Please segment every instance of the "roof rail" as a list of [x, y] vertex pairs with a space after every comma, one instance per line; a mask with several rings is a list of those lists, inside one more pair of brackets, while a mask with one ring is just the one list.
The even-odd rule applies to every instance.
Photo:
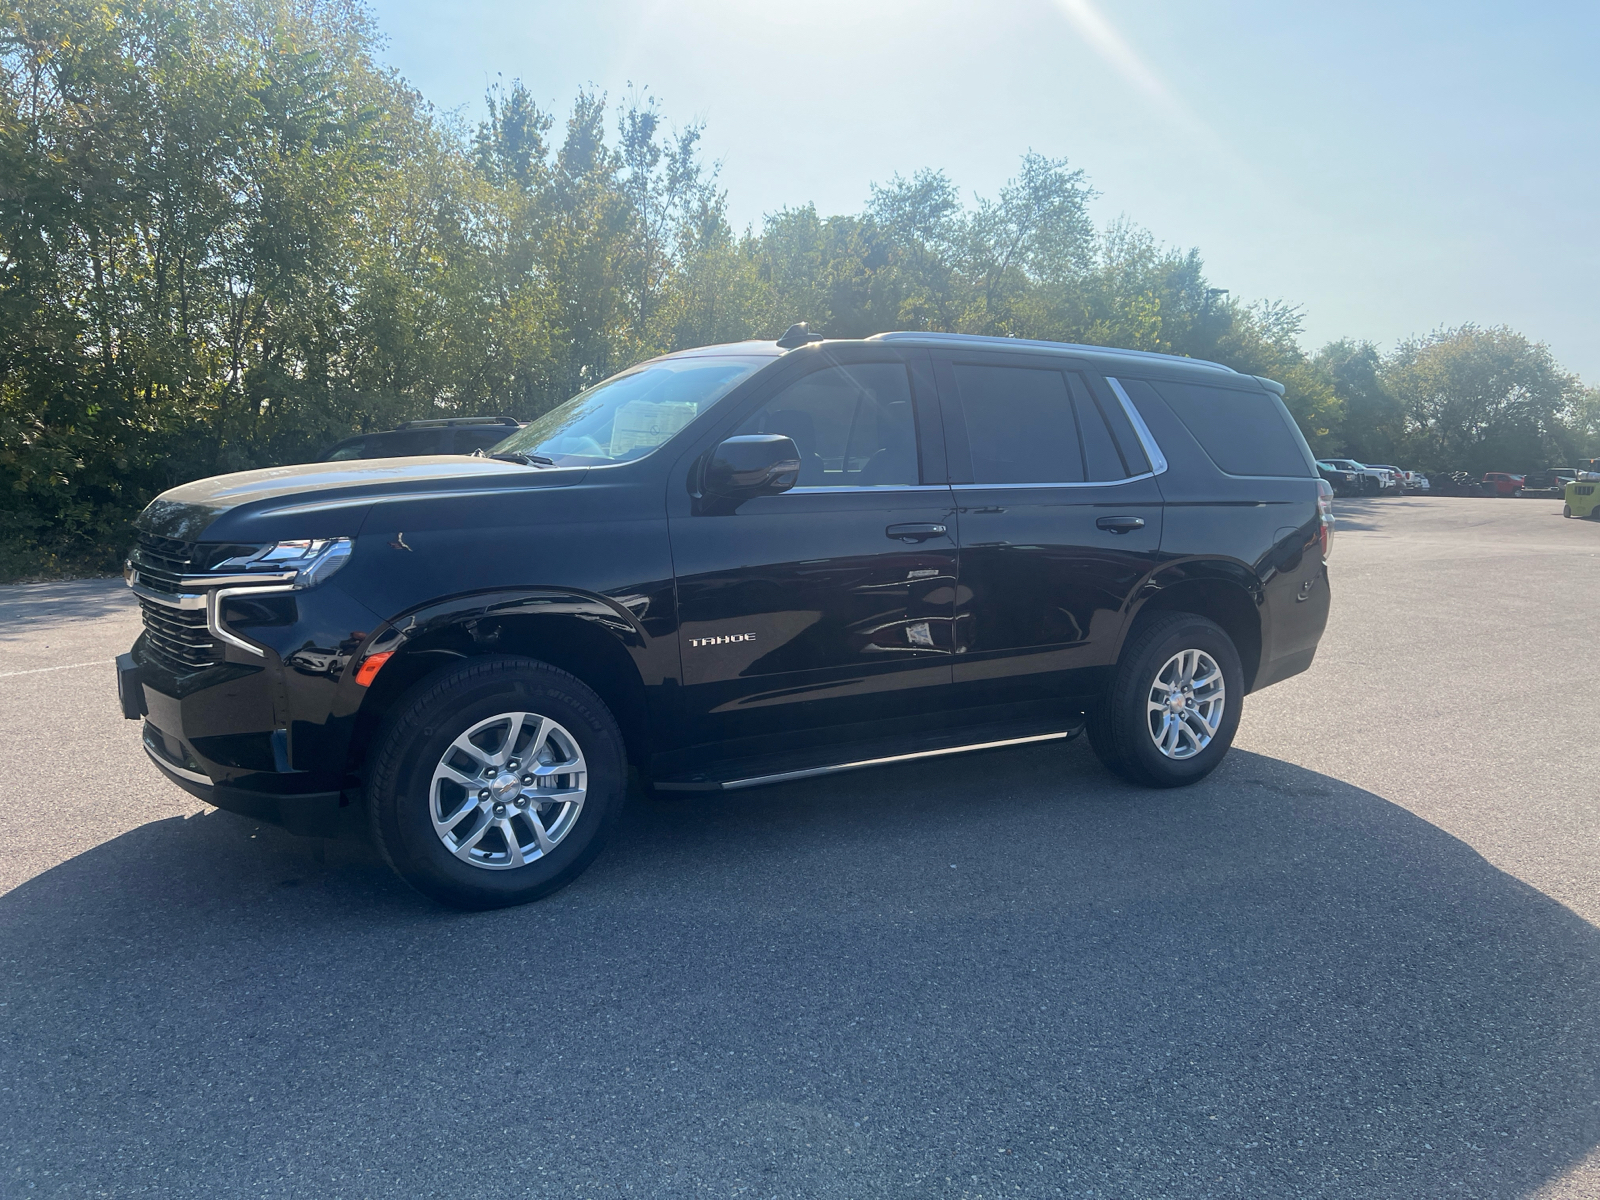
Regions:
[[1130, 350], [1112, 347], [984, 335], [904, 331], [893, 331], [872, 335], [865, 340], [884, 341], [917, 341], [952, 342], [973, 346], [1022, 347], [1124, 356], [1194, 365], [1231, 374], [1237, 373], [1234, 369], [1213, 361], [1147, 351]]
[[396, 427], [399, 430], [464, 426], [499, 425], [508, 426], [521, 426], [515, 418], [505, 416], [496, 417], [466, 417], [442, 419], [425, 419], [408, 421]]

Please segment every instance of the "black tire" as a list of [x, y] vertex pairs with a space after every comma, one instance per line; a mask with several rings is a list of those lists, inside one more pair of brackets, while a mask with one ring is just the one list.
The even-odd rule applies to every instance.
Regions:
[[1564, 518], [1571, 518], [1572, 514], [1570, 506], [1564, 503], [1562, 514]]
[[[473, 659], [423, 679], [395, 703], [379, 734], [366, 785], [373, 838], [392, 868], [416, 890], [446, 905], [477, 911], [520, 904], [547, 896], [576, 879], [598, 855], [618, 822], [626, 795], [627, 769], [623, 740], [613, 716], [594, 691], [570, 674], [534, 659], [496, 656]], [[549, 717], [569, 733], [584, 757], [586, 791], [575, 821], [553, 848], [522, 866], [491, 870], [463, 861], [446, 848], [429, 817], [433, 773], [453, 741], [477, 723], [506, 712], [527, 712]]]
[[[1131, 782], [1150, 787], [1178, 787], [1196, 783], [1215, 769], [1229, 749], [1239, 722], [1245, 686], [1238, 653], [1229, 636], [1215, 623], [1194, 613], [1161, 614], [1136, 629], [1125, 646], [1112, 684], [1088, 718], [1090, 745], [1107, 768]], [[1225, 691], [1222, 718], [1208, 746], [1182, 760], [1166, 757], [1156, 745], [1148, 724], [1147, 701], [1159, 670], [1175, 655], [1190, 648], [1206, 652], [1221, 669]]]

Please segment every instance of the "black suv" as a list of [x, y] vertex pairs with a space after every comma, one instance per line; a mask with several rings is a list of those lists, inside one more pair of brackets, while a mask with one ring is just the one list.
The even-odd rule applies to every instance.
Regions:
[[1244, 695], [1308, 668], [1328, 616], [1329, 492], [1274, 383], [1194, 359], [1011, 339], [907, 333], [825, 342], [797, 327], [780, 340], [700, 348], [645, 362], [578, 395], [499, 444], [492, 457], [445, 456], [289, 467], [202, 480], [166, 492], [144, 511], [126, 574], [142, 605], [145, 633], [119, 662], [120, 699], [154, 763], [174, 782], [212, 804], [310, 833], [333, 830], [344, 806], [364, 806], [376, 841], [398, 872], [428, 896], [470, 908], [530, 901], [571, 881], [595, 857], [620, 814], [631, 765], [656, 792], [732, 789], [891, 761], [1087, 734], [1108, 768], [1145, 786], [1188, 785], [1214, 769], [1232, 742]]
[[491, 448], [522, 426], [511, 417], [419, 419], [404, 423], [393, 430], [355, 435], [336, 442], [317, 459], [322, 462], [444, 454], [470, 454], [478, 450]]

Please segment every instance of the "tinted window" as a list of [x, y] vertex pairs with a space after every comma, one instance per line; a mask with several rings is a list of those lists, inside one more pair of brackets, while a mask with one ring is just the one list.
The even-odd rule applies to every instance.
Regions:
[[1279, 400], [1264, 392], [1247, 392], [1186, 383], [1156, 382], [1152, 385], [1220, 469], [1228, 474], [1246, 476], [1308, 476], [1311, 472], [1300, 440]]
[[1129, 475], [1140, 475], [1151, 471], [1151, 465], [1132, 423], [1122, 405], [1113, 392], [1097, 380], [1093, 386], [1093, 399], [1107, 423], [1121, 452], [1122, 459]]
[[448, 452], [449, 430], [433, 429], [395, 431], [369, 437], [362, 452], [362, 458], [379, 458], [430, 455]]
[[509, 432], [516, 432], [506, 425], [478, 427], [463, 427], [456, 430], [455, 453], [472, 454], [475, 450], [482, 449], [486, 450], [504, 440]]
[[808, 374], [785, 388], [738, 428], [737, 434], [773, 433], [791, 437], [800, 451], [802, 467], [797, 486], [901, 486], [918, 484], [917, 446], [909, 374], [901, 363], [872, 363], [827, 368]]
[[338, 448], [326, 456], [325, 461], [343, 461], [359, 459], [364, 457], [366, 442], [358, 439]]
[[1108, 426], [1105, 414], [1093, 397], [1089, 395], [1080, 378], [1075, 380], [1073, 390], [1079, 430], [1082, 440], [1086, 476], [1089, 481], [1114, 481], [1124, 478], [1130, 473]]
[[975, 483], [1061, 483], [1085, 481], [1084, 459], [1065, 377], [1061, 371], [1040, 368], [957, 364], [953, 368], [961, 399]]

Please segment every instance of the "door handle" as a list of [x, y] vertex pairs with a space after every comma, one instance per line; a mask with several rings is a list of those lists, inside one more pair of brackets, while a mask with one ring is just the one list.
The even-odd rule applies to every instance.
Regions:
[[890, 538], [910, 542], [919, 542], [932, 538], [944, 536], [947, 532], [946, 525], [938, 523], [904, 523], [886, 526], [885, 534]]
[[1105, 516], [1097, 519], [1096, 524], [1098, 528], [1114, 534], [1121, 535], [1135, 530], [1142, 529], [1145, 525], [1145, 519], [1135, 516]]

